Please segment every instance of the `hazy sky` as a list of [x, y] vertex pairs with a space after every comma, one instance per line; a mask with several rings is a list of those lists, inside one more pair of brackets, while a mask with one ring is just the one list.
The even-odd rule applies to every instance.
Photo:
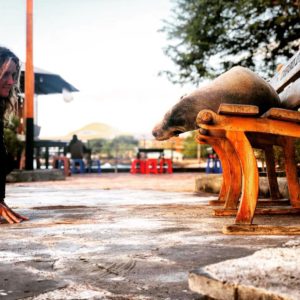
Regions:
[[[92, 122], [106, 123], [123, 131], [134, 133], [150, 133], [153, 126], [163, 115], [179, 98], [182, 94], [189, 91], [192, 87], [182, 87], [172, 84], [164, 77], [158, 77], [158, 72], [167, 69], [173, 69], [174, 65], [169, 58], [164, 55], [163, 49], [167, 44], [165, 34], [157, 31], [163, 26], [162, 19], [168, 19], [173, 3], [169, 0], [34, 0], [34, 66], [59, 74], [81, 91], [74, 94], [74, 100], [70, 103], [65, 103], [61, 95], [38, 96], [38, 124], [42, 126], [41, 137], [64, 135], [70, 131]], [[9, 47], [19, 56], [21, 60], [25, 62], [26, 28], [26, 0], [0, 0], [0, 44]]]

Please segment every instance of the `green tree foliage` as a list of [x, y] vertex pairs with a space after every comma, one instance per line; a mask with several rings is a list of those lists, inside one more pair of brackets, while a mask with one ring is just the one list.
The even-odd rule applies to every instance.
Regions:
[[[274, 146], [273, 148], [275, 161], [276, 170], [279, 171], [285, 171], [285, 162], [284, 155], [282, 147], [278, 146]], [[296, 139], [298, 140], [295, 140], [295, 160], [297, 165], [299, 165], [300, 161], [300, 139]], [[256, 158], [260, 160], [265, 163], [266, 163], [265, 154], [262, 150], [256, 149], [255, 150], [255, 154]]]
[[105, 139], [96, 139], [92, 140], [89, 140], [87, 146], [90, 150], [91, 148], [92, 154], [99, 154], [101, 152], [102, 148], [106, 141]]
[[263, 77], [268, 77], [273, 75], [277, 64], [284, 63], [298, 50], [300, 43], [300, 0], [175, 0], [170, 21], [166, 21], [162, 31], [166, 33], [170, 43], [165, 49], [166, 55], [170, 57], [178, 68], [177, 72], [163, 71], [173, 83], [193, 82], [198, 83], [204, 79], [214, 77], [236, 65], [248, 67]]
[[298, 164], [300, 164], [300, 139], [297, 139], [295, 143], [296, 152], [295, 157], [297, 165]]
[[193, 132], [192, 134], [185, 138], [183, 146], [184, 147], [183, 152], [184, 157], [187, 158], [197, 158], [197, 144], [195, 141], [194, 136], [195, 138], [195, 133]]
[[[185, 138], [183, 145], [184, 149], [183, 148], [183, 153], [185, 158], [197, 158], [198, 153], [199, 149], [198, 147], [199, 147], [195, 140], [195, 135], [196, 137], [197, 133], [196, 131], [192, 131], [190, 135]], [[201, 158], [205, 158], [209, 155], [208, 154], [207, 148], [211, 147], [207, 145], [201, 145], [200, 148], [200, 154]]]
[[93, 140], [89, 141], [88, 147], [92, 149], [92, 153], [95, 154], [100, 154], [104, 155], [109, 158], [115, 157], [116, 153], [120, 157], [126, 157], [132, 154], [135, 150], [135, 149], [138, 145], [138, 140], [136, 140], [133, 136], [127, 135], [121, 135], [111, 140], [101, 139]]
[[18, 165], [21, 154], [23, 147], [23, 143], [18, 139], [17, 132], [20, 122], [18, 118], [17, 117], [13, 117], [8, 124], [7, 123], [4, 129], [4, 139], [9, 158], [8, 158], [13, 167], [18, 167]]

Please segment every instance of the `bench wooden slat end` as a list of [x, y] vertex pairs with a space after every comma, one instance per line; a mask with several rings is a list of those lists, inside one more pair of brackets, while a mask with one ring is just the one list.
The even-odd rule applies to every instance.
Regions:
[[261, 225], [240, 225], [234, 224], [232, 225], [227, 225], [223, 227], [222, 231], [224, 234], [231, 235], [300, 235], [300, 226], [283, 226]]
[[271, 108], [263, 115], [262, 116], [262, 117], [272, 119], [291, 122], [297, 123], [300, 123], [300, 112], [286, 109], [278, 108]]
[[259, 114], [259, 110], [258, 106], [250, 105], [233, 104], [221, 103], [218, 110], [218, 114], [223, 115], [228, 115], [247, 116], [256, 116]]

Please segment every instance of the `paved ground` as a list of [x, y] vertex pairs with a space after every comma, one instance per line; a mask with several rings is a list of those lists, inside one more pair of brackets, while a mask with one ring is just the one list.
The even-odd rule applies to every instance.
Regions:
[[[15, 225], [1, 224], [2, 237], [0, 247], [0, 299], [166, 299], [197, 299], [201, 296], [192, 293], [188, 287], [188, 273], [192, 269], [232, 258], [236, 258], [248, 255], [259, 249], [280, 246], [285, 243], [299, 238], [276, 236], [226, 236], [221, 234], [222, 225], [233, 223], [233, 218], [217, 218], [211, 216], [211, 209], [207, 204], [208, 200], [215, 199], [216, 195], [206, 194], [194, 194], [195, 174], [148, 175], [114, 174], [80, 175], [73, 176], [64, 181], [7, 184], [7, 202], [19, 212], [29, 217], [30, 221]], [[277, 217], [276, 221], [271, 217], [257, 218], [257, 222], [272, 223], [295, 222], [295, 217]]]

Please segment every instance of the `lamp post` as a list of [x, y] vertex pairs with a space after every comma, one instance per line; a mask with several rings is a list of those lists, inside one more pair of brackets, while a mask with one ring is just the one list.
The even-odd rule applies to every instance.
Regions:
[[26, 136], [25, 159], [25, 170], [33, 170], [33, 160], [34, 138], [34, 82], [33, 59], [33, 0], [27, 0], [26, 11], [26, 54], [25, 77], [25, 100], [24, 111], [26, 131]]

